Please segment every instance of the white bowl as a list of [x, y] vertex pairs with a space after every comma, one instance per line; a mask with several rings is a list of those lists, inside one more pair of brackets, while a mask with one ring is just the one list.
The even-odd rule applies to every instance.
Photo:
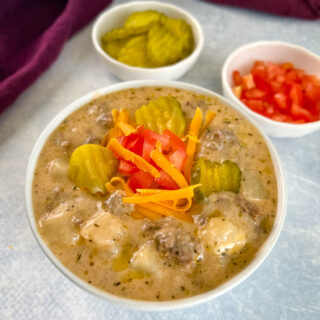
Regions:
[[236, 104], [253, 118], [262, 129], [270, 136], [280, 138], [284, 137], [291, 138], [302, 136], [320, 129], [320, 121], [303, 124], [292, 124], [275, 121], [261, 115], [251, 110], [240, 101], [234, 94], [232, 90], [233, 85], [232, 74], [233, 70], [239, 70], [241, 74], [245, 74], [249, 73], [253, 65], [254, 61], [258, 60], [269, 61], [276, 63], [291, 62], [297, 68], [305, 70], [307, 74], [315, 75], [320, 78], [320, 57], [302, 47], [278, 41], [259, 41], [244, 45], [238, 48], [229, 55], [224, 64], [222, 70], [222, 84], [224, 96]]
[[[170, 4], [153, 1], [136, 1], [114, 7], [101, 14], [95, 22], [92, 32], [92, 38], [93, 44], [96, 50], [107, 64], [110, 71], [123, 80], [140, 80], [144, 79], [165, 80], [174, 80], [179, 78], [189, 70], [194, 64], [198, 58], [203, 48], [204, 38], [202, 30], [199, 24], [194, 17], [182, 9]], [[114, 59], [105, 52], [101, 46], [101, 37], [107, 32], [115, 28], [122, 27], [128, 16], [133, 12], [137, 11], [150, 10], [150, 9], [161, 12], [172, 18], [179, 18], [183, 19], [191, 26], [194, 38], [194, 50], [188, 57], [172, 65], [156, 68], [147, 68], [133, 67], [122, 63]]]
[[[285, 181], [279, 157], [269, 138], [263, 133], [241, 108], [215, 93], [206, 89], [190, 84], [172, 81], [138, 81], [124, 82], [103, 88], [88, 94], [76, 100], [60, 112], [48, 125], [41, 134], [36, 143], [30, 156], [26, 175], [25, 190], [25, 196], [28, 219], [33, 233], [41, 248], [54, 265], [70, 280], [86, 291], [108, 301], [124, 306], [137, 309], [155, 311], [174, 309], [189, 307], [202, 303], [215, 298], [223, 294], [242, 282], [256, 270], [262, 263], [268, 255], [276, 242], [282, 228], [285, 217], [286, 203], [286, 192]], [[162, 86], [171, 87], [188, 90], [201, 94], [216, 97], [223, 103], [236, 110], [246, 118], [251, 123], [255, 126], [264, 139], [266, 143], [270, 153], [274, 167], [277, 183], [278, 195], [277, 213], [273, 228], [268, 238], [260, 249], [251, 263], [238, 274], [218, 287], [205, 293], [192, 297], [179, 300], [164, 302], [155, 302], [139, 301], [123, 298], [101, 290], [89, 284], [74, 274], [63, 265], [52, 252], [40, 235], [37, 229], [37, 222], [35, 219], [32, 200], [32, 183], [35, 169], [39, 155], [44, 145], [51, 134], [62, 122], [65, 118], [78, 109], [98, 96], [125, 89], [143, 87], [145, 86]]]

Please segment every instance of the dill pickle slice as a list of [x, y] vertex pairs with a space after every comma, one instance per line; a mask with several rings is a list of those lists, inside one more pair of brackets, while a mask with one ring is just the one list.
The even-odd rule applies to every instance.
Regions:
[[144, 105], [138, 109], [135, 113], [136, 122], [141, 125], [157, 133], [162, 133], [166, 129], [168, 129], [174, 133], [179, 136], [183, 135], [185, 131], [185, 118], [180, 104], [174, 97], [170, 96], [164, 96], [151, 101], [146, 105]]
[[105, 185], [117, 171], [117, 161], [114, 157], [111, 151], [104, 147], [92, 144], [85, 144], [75, 149], [72, 154], [69, 163], [69, 178], [79, 187], [88, 189], [92, 193], [105, 193], [106, 190]]
[[192, 184], [200, 183], [203, 185], [195, 190], [196, 199], [201, 200], [208, 196], [214, 192], [225, 191], [231, 191], [237, 193], [239, 192], [241, 179], [241, 172], [237, 164], [231, 161], [227, 160], [221, 163], [213, 162], [202, 157], [196, 161], [196, 162], [192, 170]]
[[121, 49], [119, 53], [118, 58], [119, 61], [128, 65], [139, 67], [148, 68], [154, 67], [153, 63], [148, 59], [146, 49], [147, 44], [147, 40], [148, 40], [146, 35], [140, 35], [142, 36], [137, 36], [130, 39]]
[[102, 36], [101, 40], [106, 43], [113, 40], [121, 40], [129, 37], [132, 33], [133, 32], [129, 29], [121, 28], [116, 28], [118, 29], [114, 29], [106, 33]]
[[193, 47], [193, 35], [191, 27], [182, 19], [177, 19], [167, 18], [162, 20], [163, 25], [169, 30], [177, 37], [179, 38], [179, 44], [181, 45], [181, 49], [184, 51], [191, 51]]
[[145, 32], [149, 30], [153, 25], [165, 17], [164, 15], [156, 11], [152, 10], [147, 10], [145, 11], [140, 11], [131, 13], [130, 15], [127, 19], [124, 25], [125, 29], [130, 29], [130, 32], [139, 33]]
[[102, 44], [102, 47], [104, 51], [112, 57], [112, 58], [117, 59], [121, 50], [128, 40], [126, 37], [125, 39], [115, 40], [111, 40], [106, 43]]
[[191, 53], [193, 46], [193, 35], [190, 27], [184, 20], [178, 19], [165, 18], [161, 20], [162, 23], [155, 24], [149, 31], [148, 34], [149, 41], [147, 47], [147, 52], [150, 59], [155, 65], [160, 66], [172, 64], [184, 58]]

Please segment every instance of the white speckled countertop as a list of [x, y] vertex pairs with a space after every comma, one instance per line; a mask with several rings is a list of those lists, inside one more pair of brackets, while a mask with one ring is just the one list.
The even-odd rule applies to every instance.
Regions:
[[[260, 268], [246, 281], [230, 292], [212, 301], [191, 309], [159, 313], [151, 313], [124, 309], [97, 299], [78, 288], [65, 278], [47, 259], [37, 244], [32, 234], [26, 217], [24, 199], [24, 178], [29, 155], [38, 136], [53, 116], [75, 99], [93, 90], [120, 81], [110, 74], [92, 47], [90, 38], [91, 24], [76, 35], [67, 43], [57, 61], [6, 112], [0, 115], [0, 319], [48, 320], [81, 319], [105, 319], [138, 320], [155, 319], [165, 320], [196, 319], [236, 319], [320, 319], [320, 131], [302, 138], [291, 140], [273, 139], [282, 161], [287, 176], [288, 194], [288, 204], [287, 215], [283, 230], [273, 251]], [[205, 35], [205, 46], [198, 62], [181, 80], [199, 85], [221, 93], [220, 72], [225, 58], [236, 47], [247, 42], [263, 39], [277, 39], [299, 44], [320, 55], [320, 23], [284, 18], [196, 1], [170, 1], [192, 12], [202, 25]]]

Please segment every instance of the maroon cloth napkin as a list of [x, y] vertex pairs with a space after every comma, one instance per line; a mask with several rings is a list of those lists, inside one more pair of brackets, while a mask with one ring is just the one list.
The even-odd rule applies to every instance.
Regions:
[[278, 15], [293, 17], [304, 19], [320, 19], [320, 0], [205, 0], [207, 1], [215, 3], [240, 7], [248, 9], [252, 9], [266, 12]]
[[77, 31], [84, 26], [112, 1], [110, 0], [7, 0], [1, 1], [0, 10], [0, 112], [4, 110], [28, 87], [52, 64], [59, 54], [65, 42]]

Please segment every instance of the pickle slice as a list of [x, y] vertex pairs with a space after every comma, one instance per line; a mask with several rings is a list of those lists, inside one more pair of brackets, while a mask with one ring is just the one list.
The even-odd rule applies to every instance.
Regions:
[[112, 57], [115, 59], [118, 59], [119, 54], [124, 45], [127, 43], [128, 39], [126, 37], [125, 39], [117, 40], [110, 40], [109, 42], [102, 44], [102, 47], [106, 53], [107, 53]]
[[131, 31], [130, 29], [120, 28], [116, 28], [118, 29], [114, 29], [109, 32], [108, 32], [102, 36], [101, 40], [106, 43], [112, 40], [121, 40], [127, 38], [131, 35], [130, 31]]
[[162, 133], [165, 129], [169, 129], [172, 132], [179, 136], [183, 135], [185, 131], [185, 118], [180, 104], [174, 97], [170, 96], [164, 96], [152, 101], [138, 109], [135, 113], [136, 122], [141, 125], [157, 133]]
[[241, 179], [241, 172], [237, 164], [231, 161], [227, 160], [221, 163], [213, 162], [202, 157], [197, 160], [193, 168], [192, 173], [192, 184], [199, 183], [203, 185], [195, 190], [196, 198], [200, 201], [214, 192], [225, 191], [231, 191], [237, 193], [239, 192]]
[[69, 178], [79, 187], [88, 189], [92, 193], [105, 193], [106, 191], [105, 185], [117, 171], [117, 161], [114, 157], [111, 151], [104, 147], [92, 144], [85, 144], [75, 149], [69, 161]]
[[191, 27], [184, 20], [180, 19], [175, 19], [167, 18], [162, 20], [163, 25], [169, 30], [177, 37], [179, 38], [179, 46], [180, 44], [182, 50], [186, 52], [190, 52], [192, 50], [193, 46], [193, 35]]
[[150, 59], [155, 65], [160, 66], [172, 64], [184, 58], [191, 53], [193, 46], [193, 35], [190, 26], [183, 20], [177, 19], [163, 18], [161, 23], [157, 23], [149, 30], [148, 35], [149, 39], [147, 47], [147, 52]]
[[129, 40], [128, 41], [122, 48], [119, 53], [118, 58], [119, 61], [128, 65], [139, 67], [148, 68], [154, 67], [154, 66], [150, 60], [148, 59], [146, 50], [147, 42], [147, 37], [146, 35], [142, 35], [140, 36], [134, 37]]
[[165, 17], [164, 15], [156, 11], [152, 10], [146, 10], [148, 11], [144, 11], [134, 12], [129, 16], [124, 25], [125, 28], [131, 30], [129, 31], [136, 34], [138, 33], [142, 33], [147, 31], [156, 23]]

